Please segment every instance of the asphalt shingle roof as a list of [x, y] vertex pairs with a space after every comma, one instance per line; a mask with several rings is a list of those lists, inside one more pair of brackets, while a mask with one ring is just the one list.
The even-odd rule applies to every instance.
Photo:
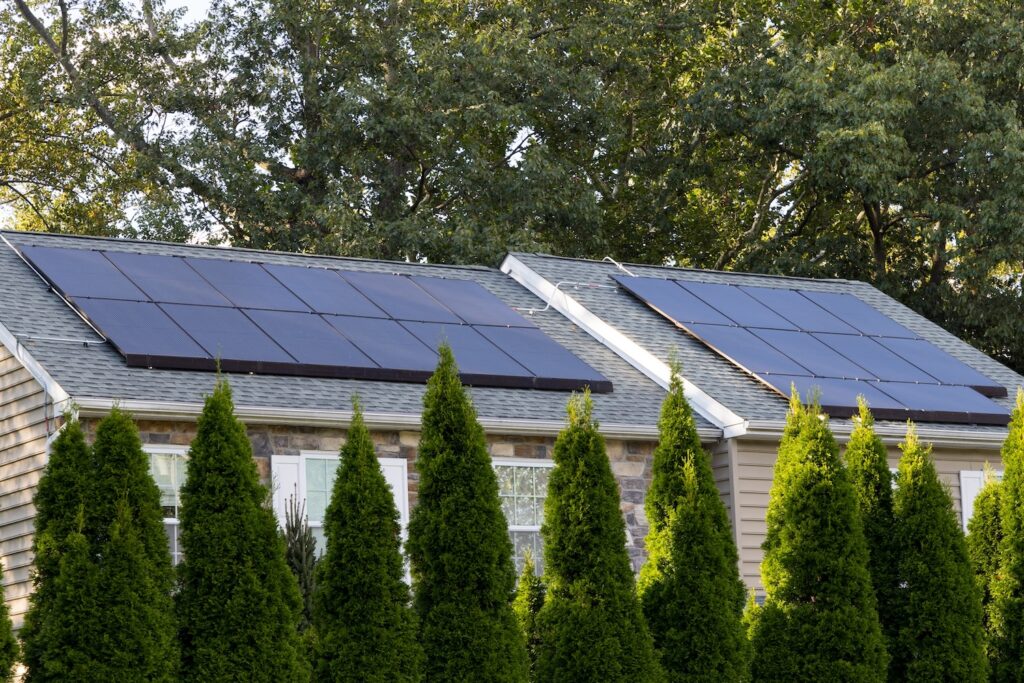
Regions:
[[[627, 275], [614, 263], [562, 258], [539, 254], [515, 253], [515, 257], [551, 283], [574, 282], [605, 286], [573, 289], [571, 284], [563, 286], [573, 298], [645, 349], [666, 361], [674, 349], [683, 367], [683, 373], [688, 379], [735, 413], [748, 420], [783, 420], [788, 401], [680, 329], [616, 284], [612, 275]], [[853, 294], [931, 343], [1008, 388], [1008, 397], [993, 401], [1012, 410], [1017, 387], [1024, 384], [1023, 377], [867, 283], [847, 280], [819, 280], [629, 264], [621, 264], [631, 274], [643, 277], [655, 277], [714, 283], [789, 288]], [[979, 431], [1005, 431], [1000, 427], [949, 425], [949, 429]]]
[[[8, 245], [0, 243], [0, 320], [27, 350], [72, 397], [198, 404], [211, 389], [215, 377], [209, 372], [130, 368], [111, 344], [101, 341], [87, 324], [49, 288]], [[481, 267], [454, 267], [312, 256], [150, 242], [15, 232], [2, 232], [5, 241], [18, 247], [34, 245], [243, 260], [367, 271], [416, 274], [475, 280], [514, 308], [543, 309], [545, 303], [498, 270]], [[425, 386], [421, 384], [262, 375], [229, 374], [237, 406], [321, 410], [349, 410], [352, 395], [358, 393], [367, 412], [419, 415]], [[664, 392], [660, 387], [553, 309], [534, 313], [532, 319], [547, 334], [606, 376], [615, 385], [612, 394], [594, 394], [594, 416], [603, 423], [654, 427]], [[470, 393], [481, 418], [548, 421], [562, 420], [569, 392], [475, 387]], [[698, 426], [711, 431], [714, 427], [700, 418]]]

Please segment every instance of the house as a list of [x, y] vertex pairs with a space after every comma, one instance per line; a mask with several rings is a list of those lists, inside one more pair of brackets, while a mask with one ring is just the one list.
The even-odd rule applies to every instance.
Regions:
[[[5, 592], [16, 626], [22, 622], [31, 586], [32, 496], [65, 411], [75, 411], [89, 434], [115, 403], [134, 413], [163, 498], [166, 528], [174, 557], [178, 560], [176, 509], [188, 445], [217, 364], [230, 378], [239, 417], [246, 423], [261, 477], [274, 491], [274, 506], [281, 517], [291, 496], [304, 500], [313, 532], [318, 533], [354, 396], [358, 396], [404, 523], [417, 498], [416, 454], [421, 403], [434, 348], [443, 336], [451, 343], [488, 439], [518, 562], [527, 548], [539, 551], [542, 504], [553, 441], [561, 427], [570, 390], [589, 385], [621, 493], [631, 558], [639, 568], [647, 526], [643, 508], [670, 355], [681, 361], [701, 438], [711, 454], [718, 484], [732, 517], [745, 582], [759, 588], [760, 545], [775, 453], [788, 401], [768, 384], [791, 376], [733, 353], [728, 344], [757, 332], [757, 325], [734, 324], [704, 329], [650, 292], [669, 286], [683, 299], [691, 295], [684, 283], [731, 286], [705, 297], [764, 294], [760, 288], [799, 294], [790, 304], [833, 318], [862, 313], [909, 331], [902, 337], [962, 375], [926, 385], [928, 396], [892, 399], [877, 393], [882, 416], [878, 426], [895, 462], [907, 415], [918, 419], [921, 437], [935, 444], [935, 459], [961, 513], [968, 516], [984, 462], [997, 463], [1012, 397], [1023, 378], [864, 283], [837, 280], [822, 281], [627, 265], [526, 254], [509, 254], [499, 269], [386, 262], [99, 238], [0, 232], [0, 406], [0, 546]], [[850, 432], [848, 384], [826, 371], [815, 376], [840, 441]], [[840, 296], [831, 303], [866, 307], [831, 317], [826, 300], [813, 303], [816, 292]], [[939, 386], [970, 403], [964, 407], [930, 404]], [[793, 380], [806, 386], [808, 371]]]

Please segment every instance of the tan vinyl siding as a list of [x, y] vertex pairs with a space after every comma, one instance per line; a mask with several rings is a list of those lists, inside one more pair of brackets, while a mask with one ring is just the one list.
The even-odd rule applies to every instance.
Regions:
[[0, 346], [0, 557], [3, 563], [3, 583], [5, 596], [15, 627], [20, 628], [28, 607], [28, 596], [31, 591], [32, 539], [35, 510], [31, 500], [45, 464], [49, 421], [52, 417], [43, 388], [4, 347]]
[[[760, 577], [761, 545], [764, 541], [766, 530], [765, 519], [778, 443], [765, 441], [737, 441], [737, 485], [738, 541], [742, 577], [747, 585], [758, 589], [762, 588]], [[960, 470], [981, 470], [986, 461], [999, 468], [999, 451], [979, 452], [949, 449], [935, 449], [933, 454], [940, 477], [948, 486], [953, 500], [954, 508], [959, 516], [961, 511], [960, 490]], [[889, 451], [889, 462], [891, 467], [897, 466], [900, 453], [897, 446], [890, 446]]]

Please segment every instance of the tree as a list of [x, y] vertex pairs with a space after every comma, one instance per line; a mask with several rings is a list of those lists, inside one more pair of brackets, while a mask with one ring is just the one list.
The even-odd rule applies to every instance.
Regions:
[[635, 590], [633, 572], [625, 545], [625, 525], [619, 506], [619, 491], [606, 454], [604, 440], [591, 416], [592, 405], [589, 392], [571, 397], [568, 406], [568, 424], [557, 437], [553, 450], [554, 468], [550, 476], [542, 529], [548, 596], [537, 618], [541, 641], [535, 667], [537, 682], [629, 681], [660, 681], [663, 677]]
[[854, 490], [868, 548], [868, 566], [875, 594], [882, 631], [888, 646], [896, 634], [895, 617], [892, 612], [899, 586], [898, 561], [895, 545], [893, 509], [893, 485], [886, 448], [874, 431], [874, 419], [865, 400], [859, 396], [859, 418], [849, 440], [844, 456], [845, 462]]
[[1001, 452], [1004, 474], [1000, 492], [1002, 532], [999, 575], [993, 587], [995, 608], [993, 618], [996, 635], [992, 644], [994, 650], [993, 679], [1001, 683], [1021, 680], [1024, 675], [1024, 391], [1019, 389], [1007, 436]]
[[315, 666], [316, 680], [326, 682], [416, 682], [422, 680], [423, 652], [417, 640], [417, 620], [411, 608], [409, 590], [404, 578], [399, 516], [390, 488], [380, 468], [371, 439], [357, 402], [344, 446], [324, 522], [327, 545], [326, 552], [317, 570], [317, 586], [314, 596], [315, 621], [318, 635], [317, 660]]
[[939, 480], [931, 454], [931, 447], [919, 443], [914, 427], [910, 424], [902, 449], [898, 475], [899, 486], [894, 497], [895, 528], [901, 585], [894, 612], [898, 629], [892, 648], [892, 671], [896, 681], [980, 682], [987, 680], [987, 665], [985, 660], [981, 602], [968, 556], [966, 543], [947, 491]]
[[33, 682], [61, 680], [66, 670], [66, 656], [74, 650], [73, 643], [63, 638], [78, 637], [70, 623], [74, 621], [73, 614], [58, 606], [66, 599], [61, 594], [67, 583], [60, 580], [61, 564], [69, 548], [68, 539], [73, 534], [79, 534], [87, 495], [88, 474], [92, 466], [91, 456], [80, 424], [72, 413], [65, 416], [61, 431], [51, 445], [49, 460], [39, 483], [34, 499], [36, 511], [33, 550], [34, 557], [33, 586], [29, 609], [20, 635], [23, 643], [23, 658], [28, 670], [27, 680]]
[[0, 681], [7, 683], [12, 680], [15, 665], [19, 659], [20, 649], [14, 633], [9, 613], [9, 609], [3, 599], [3, 591], [0, 587]]
[[420, 477], [418, 503], [410, 518], [408, 546], [414, 585], [414, 605], [420, 621], [420, 640], [426, 655], [425, 673], [428, 680], [519, 682], [527, 680], [528, 666], [527, 655], [511, 605], [516, 576], [512, 558], [512, 548], [499, 500], [497, 480], [486, 448], [485, 436], [461, 382], [450, 347], [441, 345], [439, 363], [425, 394], [417, 467]]
[[531, 551], [527, 550], [522, 571], [519, 577], [515, 597], [513, 601], [513, 609], [526, 644], [532, 680], [535, 669], [537, 655], [540, 644], [540, 636], [537, 624], [537, 617], [544, 603], [546, 595], [546, 587], [542, 578], [536, 575], [536, 568]]
[[250, 681], [306, 681], [310, 674], [297, 629], [302, 603], [296, 581], [286, 564], [283, 541], [268, 502], [269, 492], [260, 483], [244, 427], [234, 415], [231, 391], [225, 379], [219, 378], [212, 394], [206, 399], [189, 452], [186, 480], [181, 489], [180, 530], [184, 560], [179, 566], [179, 589], [175, 596], [182, 656], [181, 680], [208, 683], [244, 679]]
[[305, 632], [312, 624], [312, 602], [316, 584], [315, 575], [318, 562], [316, 542], [305, 514], [305, 505], [292, 496], [288, 500], [285, 512], [286, 516], [284, 534], [287, 563], [298, 583], [303, 606], [299, 626], [300, 632]]
[[661, 410], [658, 445], [654, 451], [652, 484], [644, 504], [651, 527], [646, 540], [648, 555], [637, 582], [642, 605], [658, 656], [670, 681], [745, 681], [748, 674], [748, 644], [742, 620], [746, 591], [739, 576], [738, 555], [729, 518], [714, 481], [710, 460], [702, 447], [677, 367]]
[[986, 467], [984, 485], [974, 500], [973, 515], [968, 523], [967, 548], [975, 576], [978, 591], [981, 595], [986, 652], [991, 662], [994, 658], [993, 640], [995, 636], [994, 601], [994, 586], [999, 572], [1002, 537], [1001, 506], [1001, 484], [994, 476], [990, 468]]
[[780, 443], [767, 514], [767, 529], [761, 572], [766, 594], [765, 604], [750, 615], [753, 653], [752, 674], [754, 681], [885, 681], [888, 662], [867, 566], [868, 556], [853, 487], [839, 458], [838, 446], [815, 400], [804, 407], [794, 389], [783, 438]]

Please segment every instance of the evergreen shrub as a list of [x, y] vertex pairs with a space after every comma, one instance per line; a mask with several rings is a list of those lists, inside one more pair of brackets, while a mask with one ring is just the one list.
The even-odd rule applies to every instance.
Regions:
[[1004, 474], [1000, 492], [1002, 535], [999, 572], [993, 587], [995, 608], [992, 615], [994, 638], [991, 643], [993, 664], [992, 678], [999, 683], [1015, 683], [1024, 680], [1024, 391], [1018, 390], [1015, 407], [1010, 422], [1009, 431], [1001, 452]]
[[974, 500], [973, 515], [968, 523], [967, 547], [973, 570], [978, 591], [981, 596], [986, 649], [987, 658], [992, 659], [992, 644], [994, 636], [994, 623], [993, 614], [995, 607], [993, 597], [994, 585], [999, 572], [1002, 537], [1001, 508], [1001, 484], [986, 464], [984, 485]]

